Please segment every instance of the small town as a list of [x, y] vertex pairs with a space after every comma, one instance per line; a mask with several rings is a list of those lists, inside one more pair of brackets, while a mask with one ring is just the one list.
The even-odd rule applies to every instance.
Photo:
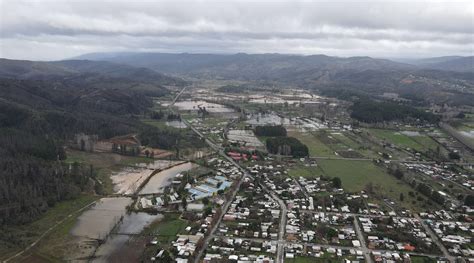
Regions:
[[412, 1], [294, 0], [260, 1], [171, 0], [159, 1], [58, 0], [0, 0], [0, 263], [304, 263], [474, 263], [474, 1], [460, 0]]

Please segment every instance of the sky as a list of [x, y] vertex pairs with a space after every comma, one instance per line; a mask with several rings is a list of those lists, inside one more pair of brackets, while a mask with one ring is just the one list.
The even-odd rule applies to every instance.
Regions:
[[66, 0], [44, 1], [0, 0], [0, 57], [15, 59], [40, 60], [59, 60], [94, 52], [115, 52], [130, 51], [134, 52], [199, 53], [252, 53], [321, 54], [346, 57], [351, 56], [366, 56], [392, 58], [414, 58], [453, 55], [474, 55], [474, 1], [357, 1], [353, 0], [319, 1], [202, 1], [140, 1]]

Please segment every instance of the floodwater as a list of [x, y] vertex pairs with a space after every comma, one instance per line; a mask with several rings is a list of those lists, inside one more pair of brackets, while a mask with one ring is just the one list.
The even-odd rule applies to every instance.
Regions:
[[167, 126], [175, 128], [182, 129], [187, 128], [187, 127], [185, 123], [181, 121], [176, 120], [174, 121], [167, 121], [166, 124]]
[[252, 125], [290, 125], [290, 120], [287, 118], [283, 118], [273, 113], [269, 113], [271, 114], [259, 114], [253, 115], [245, 122]]
[[110, 262], [109, 257], [119, 250], [126, 246], [132, 235], [141, 233], [143, 229], [155, 221], [163, 218], [163, 215], [159, 214], [155, 215], [151, 215], [146, 213], [139, 212], [141, 213], [132, 213], [125, 216], [123, 220], [118, 227], [117, 231], [112, 234], [106, 241], [104, 244], [99, 247], [95, 254], [95, 258], [93, 262]]
[[103, 198], [98, 201], [95, 206], [80, 215], [76, 224], [71, 231], [71, 235], [93, 239], [102, 239], [107, 236], [120, 219], [120, 218], [126, 214], [126, 206], [132, 203], [132, 199], [125, 197], [119, 197], [115, 198]]
[[152, 163], [146, 164], [145, 163], [137, 164], [136, 167], [128, 167], [112, 175], [111, 178], [114, 185], [114, 191], [115, 193], [128, 195], [133, 194], [144, 181], [157, 169], [163, 169], [176, 164], [180, 162], [174, 161], [161, 160], [157, 160]]
[[254, 135], [253, 131], [249, 130], [230, 130], [227, 135], [228, 139], [231, 141], [236, 141], [241, 143], [245, 145], [245, 146], [262, 147], [265, 145]]
[[400, 134], [401, 134], [412, 137], [417, 136], [421, 136], [421, 134], [417, 131], [401, 131]]
[[168, 181], [178, 174], [183, 172], [188, 171], [198, 166], [196, 164], [189, 162], [185, 162], [187, 163], [180, 164], [170, 168], [162, 171], [152, 176], [148, 182], [140, 192], [141, 195], [160, 193], [162, 192], [164, 187], [171, 183]]
[[210, 103], [205, 101], [197, 100], [195, 101], [189, 100], [185, 101], [180, 101], [175, 103], [174, 106], [178, 107], [179, 110], [193, 110], [197, 111], [201, 106], [201, 108], [205, 107], [208, 112], [215, 113], [221, 113], [234, 112], [234, 110], [223, 105], [214, 103]]
[[469, 130], [471, 131], [460, 131], [458, 132], [465, 136], [471, 138], [471, 139], [474, 138], [474, 130]]

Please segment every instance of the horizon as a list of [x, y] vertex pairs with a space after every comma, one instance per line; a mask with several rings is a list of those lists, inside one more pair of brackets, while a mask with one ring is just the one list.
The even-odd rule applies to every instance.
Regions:
[[272, 53], [302, 55], [320, 54], [341, 57], [367, 56], [377, 58], [415, 59], [448, 56], [472, 56], [474, 41], [472, 23], [474, 4], [468, 1], [455, 2], [441, 1], [364, 1], [325, 2], [284, 1], [252, 3], [247, 1], [214, 2], [210, 1], [164, 1], [157, 5], [147, 1], [135, 3], [122, 1], [114, 2], [81, 0], [72, 2], [63, 0], [49, 1], [1, 1], [2, 12], [0, 57], [15, 59], [43, 61], [63, 60], [89, 53], [114, 52], [200, 53], [219, 54], [245, 53], [252, 54]]
[[59, 59], [50, 60], [46, 59], [42, 60], [42, 59], [35, 60], [18, 58], [0, 57], [0, 59], [23, 61], [44, 62], [66, 61], [71, 60], [101, 60], [99, 59], [81, 58], [81, 57], [93, 55], [121, 55], [128, 54], [126, 55], [139, 54], [159, 54], [182, 55], [188, 54], [191, 55], [225, 55], [230, 56], [242, 54], [243, 55], [272, 55], [295, 56], [307, 57], [312, 56], [324, 56], [338, 58], [360, 58], [365, 57], [373, 59], [378, 59], [389, 60], [400, 63], [405, 63], [405, 61], [414, 61], [426, 59], [452, 57], [465, 57], [473, 57], [473, 55], [462, 55], [456, 54], [440, 56], [418, 57], [380, 57], [363, 55], [343, 56], [331, 55], [319, 53], [311, 54], [302, 54], [280, 53], [249, 53], [245, 52], [227, 53], [215, 53], [205, 52], [201, 53], [195, 52], [161, 52], [145, 51], [141, 52], [133, 51], [126, 51], [114, 52], [94, 52], [86, 53], [71, 57], [67, 57]]

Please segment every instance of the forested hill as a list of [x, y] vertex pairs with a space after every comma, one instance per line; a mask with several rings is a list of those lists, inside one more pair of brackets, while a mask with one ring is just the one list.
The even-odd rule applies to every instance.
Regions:
[[[52, 63], [0, 60], [0, 101], [0, 225], [30, 222], [56, 203], [63, 200], [76, 197], [80, 192], [92, 192], [101, 193], [102, 189], [93, 167], [86, 167], [76, 164], [64, 164], [65, 155], [64, 146], [76, 133], [96, 134], [101, 138], [105, 138], [132, 133], [136, 133], [153, 146], [171, 149], [170, 142], [179, 141], [178, 136], [189, 136], [185, 134], [176, 134], [143, 124], [138, 117], [148, 113], [153, 104], [151, 96], [161, 96], [170, 93], [166, 87], [172, 77], [163, 78], [153, 72], [137, 70], [120, 77], [120, 69], [108, 70], [93, 69], [94, 65], [98, 67], [97, 63], [91, 63], [91, 69], [81, 68], [85, 65], [66, 66], [59, 63]], [[185, 84], [181, 80], [177, 79], [175, 84]], [[140, 76], [149, 76], [141, 80]]]
[[232, 79], [259, 80], [266, 80], [293, 81], [301, 79], [304, 76], [309, 76], [316, 77], [320, 75], [332, 74], [343, 71], [354, 71], [361, 72], [367, 70], [398, 70], [415, 68], [415, 66], [401, 63], [394, 62], [389, 60], [366, 57], [355, 57], [345, 58], [322, 55], [314, 55], [308, 56], [277, 54], [246, 54], [242, 53], [229, 55], [209, 54], [190, 54], [186, 53], [180, 54], [150, 53], [119, 53], [115, 55], [103, 54], [80, 55], [79, 59], [103, 60], [140, 67], [145, 67], [158, 71], [168, 73], [190, 75], [200, 77], [220, 77]]
[[187, 82], [179, 78], [166, 75], [147, 68], [137, 67], [121, 64], [102, 61], [78, 60], [69, 60], [49, 62], [43, 62], [19, 60], [0, 59], [0, 77], [16, 79], [37, 79], [49, 80], [73, 78], [81, 76], [96, 76], [97, 79], [104, 78], [124, 80], [128, 82], [134, 82], [170, 86], [182, 86], [187, 84]]
[[472, 57], [453, 57], [432, 59], [403, 63], [390, 60], [367, 57], [337, 57], [322, 55], [312, 55], [308, 56], [277, 54], [191, 54], [187, 53], [179, 54], [153, 53], [97, 53], [80, 56], [81, 59], [102, 60], [138, 67], [143, 67], [160, 72], [206, 79], [229, 79], [250, 82], [250, 85], [241, 85], [237, 87], [222, 87], [222, 91], [238, 92], [240, 90], [260, 88], [265, 85], [269, 87], [285, 87], [289, 85], [307, 89], [312, 89], [318, 92], [324, 89], [339, 90], [344, 89], [364, 93], [370, 96], [379, 96], [385, 93], [398, 93], [401, 97], [419, 98], [424, 104], [436, 103], [458, 105], [474, 105], [473, 95], [470, 90], [474, 90], [474, 66]]

